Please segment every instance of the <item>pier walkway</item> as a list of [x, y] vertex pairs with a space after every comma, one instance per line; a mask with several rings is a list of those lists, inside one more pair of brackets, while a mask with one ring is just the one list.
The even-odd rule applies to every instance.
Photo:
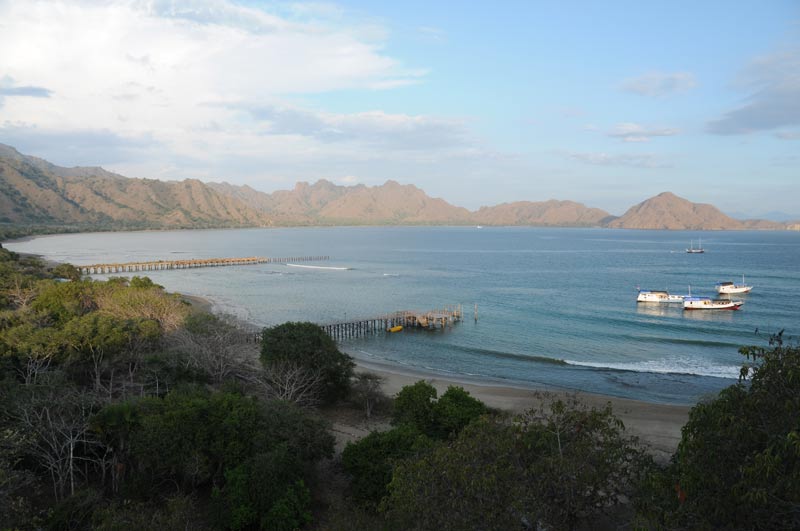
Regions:
[[405, 310], [371, 318], [324, 324], [319, 325], [330, 337], [336, 340], [355, 338], [378, 333], [383, 333], [394, 327], [401, 326], [405, 328], [423, 328], [428, 329], [445, 328], [461, 321], [463, 314], [461, 305], [451, 305], [440, 309], [428, 311], [417, 311]]
[[277, 263], [286, 263], [329, 260], [330, 256], [301, 256], [297, 257], [274, 258], [266, 257], [222, 258], [194, 259], [146, 261], [122, 263], [112, 263], [85, 265], [76, 266], [82, 273], [88, 275], [167, 270], [196, 268], [201, 267], [212, 267]]
[[[461, 321], [463, 317], [462, 305], [448, 305], [441, 309], [426, 311], [415, 311], [405, 310], [370, 318], [352, 320], [341, 322], [318, 324], [332, 339], [339, 340], [355, 338], [381, 333], [389, 332], [392, 327], [435, 329], [444, 329]], [[253, 342], [257, 343], [261, 341], [261, 333], [256, 331], [242, 333], [243, 342]]]

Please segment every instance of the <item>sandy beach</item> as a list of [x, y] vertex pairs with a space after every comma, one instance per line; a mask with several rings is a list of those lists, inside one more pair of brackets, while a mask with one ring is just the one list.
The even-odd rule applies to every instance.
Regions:
[[[659, 461], [664, 462], [669, 459], [674, 452], [681, 437], [681, 429], [688, 419], [689, 406], [666, 405], [594, 394], [576, 392], [577, 396], [588, 405], [600, 408], [611, 402], [613, 413], [622, 420], [628, 433], [637, 437], [650, 448], [654, 457]], [[463, 387], [472, 395], [491, 407], [515, 413], [521, 413], [538, 405], [537, 390], [502, 386], [476, 384], [410, 370], [404, 367], [368, 362], [356, 359], [357, 371], [366, 371], [380, 375], [385, 379], [383, 389], [388, 396], [393, 396], [405, 386], [412, 384], [419, 380], [426, 380], [434, 386], [440, 394], [452, 385]], [[541, 390], [561, 396], [571, 394], [564, 391]]]

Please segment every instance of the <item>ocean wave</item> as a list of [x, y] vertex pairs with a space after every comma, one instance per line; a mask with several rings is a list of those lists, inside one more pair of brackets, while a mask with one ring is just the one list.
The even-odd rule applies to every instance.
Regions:
[[576, 366], [612, 371], [646, 373], [686, 375], [733, 379], [738, 378], [741, 367], [733, 365], [698, 364], [698, 360], [686, 358], [681, 359], [657, 360], [648, 360], [636, 362], [598, 362], [565, 360], [565, 364]]
[[351, 270], [354, 268], [348, 267], [321, 266], [308, 265], [287, 263], [286, 266], [290, 267], [303, 268], [311, 269], [334, 270]]
[[[670, 344], [675, 344], [691, 346], [716, 347], [730, 347], [735, 350], [742, 346], [740, 342], [719, 341], [698, 339], [674, 338], [665, 337], [643, 336], [637, 336], [629, 335], [624, 338], [640, 342]], [[752, 335], [748, 333], [747, 336]]]
[[565, 360], [543, 356], [517, 353], [480, 348], [461, 346], [454, 347], [462, 351], [480, 355], [491, 356], [491, 357], [544, 363], [556, 365], [564, 365], [568, 364]]

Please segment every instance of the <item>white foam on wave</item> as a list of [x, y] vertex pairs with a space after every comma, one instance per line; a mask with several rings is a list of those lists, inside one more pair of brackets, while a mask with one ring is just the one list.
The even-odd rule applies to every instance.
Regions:
[[291, 267], [303, 268], [312, 269], [335, 270], [350, 270], [353, 268], [347, 267], [321, 266], [308, 265], [298, 264], [293, 264], [287, 263], [286, 266]]
[[571, 365], [605, 369], [647, 373], [670, 374], [683, 374], [731, 379], [739, 378], [741, 366], [714, 364], [695, 359], [682, 357], [669, 359], [650, 360], [635, 362], [599, 362], [564, 360], [567, 364]]

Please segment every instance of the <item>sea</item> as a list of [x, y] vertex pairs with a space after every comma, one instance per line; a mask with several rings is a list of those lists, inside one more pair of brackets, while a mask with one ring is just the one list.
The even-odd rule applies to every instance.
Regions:
[[[698, 232], [600, 229], [493, 227], [332, 227], [87, 233], [46, 236], [4, 244], [13, 251], [38, 254], [48, 259], [76, 264], [252, 256], [279, 257], [329, 255], [328, 261], [298, 264], [267, 264], [140, 273], [171, 291], [208, 298], [217, 312], [229, 314], [261, 328], [289, 321], [338, 322], [372, 317], [399, 310], [431, 310], [454, 304], [462, 304], [464, 321], [441, 330], [408, 330], [343, 341], [340, 348], [360, 360], [459, 381], [525, 388], [572, 390], [667, 404], [693, 404], [736, 382], [744, 359], [738, 349], [747, 345], [767, 346], [769, 335], [783, 330], [785, 339], [797, 341], [800, 304], [800, 231]], [[680, 304], [636, 303], [637, 288], [715, 296], [716, 281], [742, 281], [742, 275], [754, 291], [737, 297], [746, 302], [740, 311], [683, 311]], [[701, 239], [705, 254], [686, 254], [685, 249]]]

